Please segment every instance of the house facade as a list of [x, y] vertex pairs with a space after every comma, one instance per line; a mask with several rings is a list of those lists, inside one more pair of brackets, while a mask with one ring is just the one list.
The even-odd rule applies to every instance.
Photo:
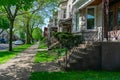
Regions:
[[59, 5], [58, 14], [58, 24], [59, 28], [58, 29], [59, 32], [70, 32], [74, 34], [78, 34], [83, 35], [85, 40], [96, 40], [100, 39], [100, 36], [97, 34], [100, 34], [103, 22], [102, 24], [102, 0], [66, 0], [62, 1]]
[[57, 19], [58, 15], [58, 12], [54, 12], [54, 13], [50, 20], [47, 28], [48, 28], [47, 33], [48, 44], [49, 46], [56, 41], [53, 37], [52, 34], [53, 32], [57, 32], [58, 30], [58, 17]]
[[76, 34], [82, 34], [85, 41], [89, 40], [90, 41], [97, 41], [101, 38], [99, 34], [101, 34], [100, 31], [101, 33], [100, 29], [101, 30], [103, 22], [102, 19], [102, 0], [75, 0], [73, 3], [73, 27], [72, 31], [73, 30], [72, 32]]
[[[109, 15], [108, 21], [108, 25], [109, 23], [108, 27], [105, 27], [106, 34], [108, 32], [109, 32], [107, 37], [113, 40], [120, 40], [120, 1], [118, 0], [109, 0], [109, 10], [108, 17]], [[104, 20], [105, 22], [104, 26], [107, 26], [106, 22], [107, 24], [107, 20], [106, 19]], [[106, 16], [105, 14], [104, 16]]]
[[72, 5], [72, 0], [64, 0], [60, 2], [58, 8], [59, 6], [58, 11], [58, 31], [61, 32], [71, 32], [72, 28], [71, 30], [72, 24], [72, 19], [71, 15]]
[[[72, 22], [71, 27], [71, 33], [75, 34], [76, 35], [82, 35], [84, 40], [87, 41], [97, 42], [106, 41], [99, 44], [89, 44], [88, 42], [88, 45], [83, 44], [77, 45], [73, 48], [68, 53], [65, 58], [64, 58], [59, 62], [61, 63], [65, 63], [65, 69], [67, 68], [70, 69], [75, 69], [76, 71], [76, 68], [82, 70], [86, 69], [90, 70], [92, 68], [98, 68], [97, 71], [100, 67], [100, 69], [107, 70], [114, 70], [118, 71], [120, 69], [120, 65], [119, 47], [120, 42], [109, 42], [108, 44], [108, 41], [120, 41], [120, 0], [72, 0], [72, 7], [70, 8], [65, 8], [67, 9], [66, 11], [70, 11], [71, 15]], [[83, 49], [83, 48], [87, 49], [85, 51], [86, 54], [84, 56], [83, 51], [81, 48]], [[67, 17], [64, 21], [64, 23], [67, 23]], [[66, 65], [66, 63], [67, 61], [69, 65]], [[68, 5], [69, 1], [66, 5]], [[63, 68], [62, 64], [60, 64]], [[67, 10], [69, 9], [71, 9], [72, 10]], [[74, 60], [78, 60], [79, 61], [76, 61]], [[74, 62], [74, 66], [73, 63], [73, 61]], [[83, 64], [87, 63], [86, 64], [86, 65]], [[65, 13], [68, 14], [67, 12]], [[87, 52], [88, 49], [88, 54]], [[73, 53], [73, 57], [72, 55]], [[79, 59], [78, 58], [79, 55]], [[82, 60], [81, 58], [82, 56]], [[85, 63], [84, 61], [85, 59]], [[75, 57], [76, 56], [78, 57]]]
[[78, 34], [83, 35], [84, 40], [87, 41], [100, 41], [105, 40], [109, 38], [110, 40], [114, 40], [114, 38], [119, 39], [120, 39], [120, 30], [119, 32], [120, 24], [120, 1], [118, 0], [64, 0], [59, 4], [58, 15], [58, 31], [61, 32], [70, 32], [74, 34]]

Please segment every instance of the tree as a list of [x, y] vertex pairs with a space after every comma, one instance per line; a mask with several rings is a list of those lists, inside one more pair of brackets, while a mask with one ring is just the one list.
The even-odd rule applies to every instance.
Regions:
[[[12, 40], [14, 24], [15, 19], [18, 15], [22, 15], [31, 12], [29, 13], [33, 14], [37, 11], [39, 11], [39, 10], [44, 8], [46, 6], [51, 5], [51, 3], [55, 5], [55, 3], [59, 1], [60, 0], [0, 0], [0, 6], [2, 10], [2, 13], [4, 10], [7, 14], [7, 16], [10, 22], [10, 27], [9, 31], [10, 29], [9, 34], [10, 34], [9, 37], [10, 37], [9, 41], [10, 39], [9, 44], [9, 51], [12, 51]], [[29, 41], [29, 34], [28, 36], [29, 32], [29, 23], [32, 17], [32, 14], [28, 19], [27, 23], [28, 23], [26, 26], [26, 27], [28, 31], [27, 30], [27, 35], [26, 35], [29, 43], [30, 39]], [[31, 7], [34, 6], [36, 7]], [[24, 11], [26, 12], [23, 12]]]
[[8, 17], [3, 16], [0, 16], [0, 30], [1, 28], [0, 34], [5, 30], [9, 28], [9, 22], [7, 18]]
[[[22, 15], [17, 17], [15, 21], [14, 27], [15, 33], [19, 35], [19, 38], [24, 39], [26, 39], [27, 40], [25, 36], [26, 35], [28, 34], [29, 37], [28, 37], [31, 43], [32, 40], [33, 41], [32, 33], [34, 29], [34, 28], [39, 27], [44, 24], [44, 19], [41, 15], [35, 14], [34, 14], [29, 23], [29, 27], [28, 24], [28, 20], [31, 15], [27, 13], [27, 14]], [[26, 29], [30, 28], [29, 29], [29, 30]], [[29, 32], [29, 33], [26, 32], [30, 31]], [[26, 28], [26, 26], [27, 26], [27, 27]]]
[[9, 37], [10, 37], [9, 41], [10, 39], [9, 44], [9, 51], [12, 51], [12, 41], [13, 31], [13, 27], [15, 19], [17, 15], [18, 11], [25, 9], [25, 10], [29, 9], [32, 5], [32, 2], [36, 0], [0, 0], [0, 5], [3, 11], [4, 8], [4, 10], [7, 14], [7, 16], [10, 22], [10, 28], [9, 35], [10, 33]]
[[42, 30], [39, 28], [34, 28], [33, 32], [32, 33], [33, 39], [36, 40], [40, 40], [42, 37]]

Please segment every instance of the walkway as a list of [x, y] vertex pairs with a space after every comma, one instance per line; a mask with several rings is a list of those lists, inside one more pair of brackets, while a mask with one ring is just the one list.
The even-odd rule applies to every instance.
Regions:
[[34, 57], [37, 51], [38, 45], [39, 44], [36, 44], [32, 46], [28, 49], [24, 51], [13, 59], [12, 59], [6, 63], [1, 65], [0, 66], [0, 80], [29, 80], [29, 75], [30, 77], [31, 72], [38, 71], [60, 71], [60, 69], [57, 64], [53, 62], [49, 63], [42, 63], [34, 64]]

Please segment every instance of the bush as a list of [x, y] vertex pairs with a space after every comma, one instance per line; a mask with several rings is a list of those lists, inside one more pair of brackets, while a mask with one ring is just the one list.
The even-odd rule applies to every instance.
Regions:
[[57, 33], [53, 33], [53, 35], [56, 39], [57, 37], [57, 40], [61, 43], [62, 47], [68, 48], [68, 49], [78, 45], [78, 44], [82, 43], [82, 36], [80, 35], [73, 35], [72, 33], [64, 32], [55, 32]]

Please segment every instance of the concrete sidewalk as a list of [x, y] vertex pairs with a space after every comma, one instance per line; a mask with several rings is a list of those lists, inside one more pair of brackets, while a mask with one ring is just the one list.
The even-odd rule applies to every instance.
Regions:
[[34, 57], [37, 51], [38, 45], [39, 44], [36, 44], [32, 46], [24, 51], [14, 58], [4, 64], [0, 65], [0, 80], [29, 80], [30, 73], [32, 72], [32, 66], [34, 65], [33, 60], [34, 62]]
[[[34, 58], [38, 50], [37, 48], [38, 48], [38, 43], [34, 45], [22, 52], [17, 56], [9, 61], [1, 65], [0, 66], [0, 80], [29, 80], [30, 74], [35, 71], [61, 71], [60, 68], [56, 63], [56, 62], [43, 63], [39, 63], [35, 64], [34, 62]], [[46, 51], [49, 49], [39, 49], [41, 51]]]

